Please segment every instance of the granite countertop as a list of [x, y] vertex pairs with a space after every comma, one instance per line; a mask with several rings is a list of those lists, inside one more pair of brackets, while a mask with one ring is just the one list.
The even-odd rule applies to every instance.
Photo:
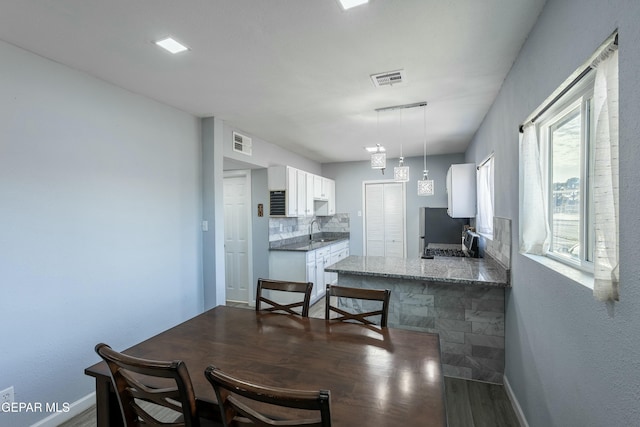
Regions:
[[456, 284], [504, 287], [509, 287], [509, 272], [491, 258], [437, 257], [430, 259], [412, 259], [393, 257], [365, 256], [356, 256], [352, 255], [330, 266], [326, 267], [325, 271], [356, 275], [395, 278], [412, 280], [442, 282]]
[[306, 252], [315, 250], [345, 241], [349, 241], [349, 233], [335, 233], [332, 235], [325, 235], [329, 233], [323, 233], [324, 235], [314, 236], [314, 238], [311, 242], [307, 237], [292, 239], [284, 241], [271, 242], [269, 250], [272, 251], [287, 251]]

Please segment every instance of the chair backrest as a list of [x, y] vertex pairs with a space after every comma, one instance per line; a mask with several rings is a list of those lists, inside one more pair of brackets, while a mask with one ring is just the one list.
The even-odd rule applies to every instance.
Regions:
[[[376, 316], [381, 316], [380, 327], [387, 327], [389, 304], [391, 294], [390, 290], [379, 290], [338, 286], [327, 284], [326, 294], [325, 315], [326, 320], [346, 321], [351, 320], [368, 325], [375, 325], [375, 323], [366, 318]], [[331, 296], [363, 300], [382, 301], [380, 310], [367, 311], [363, 311], [359, 313], [345, 311], [336, 305], [331, 305]], [[339, 317], [330, 320], [331, 312], [339, 313]]]
[[[260, 427], [278, 426], [297, 427], [331, 427], [330, 404], [330, 392], [326, 390], [312, 391], [287, 389], [254, 384], [234, 377], [223, 372], [214, 366], [208, 366], [205, 371], [205, 376], [213, 387], [221, 414], [223, 426], [228, 427], [237, 425], [239, 420], [250, 420], [250, 424]], [[304, 410], [303, 416], [314, 414], [315, 418], [299, 418], [295, 416], [278, 415], [276, 419], [261, 412], [250, 406], [251, 401], [265, 403], [274, 407], [294, 408]], [[235, 396], [243, 396], [245, 400], [241, 401]]]
[[[313, 283], [309, 282], [295, 282], [266, 279], [258, 279], [256, 294], [256, 311], [283, 311], [289, 314], [300, 315], [304, 317], [308, 317], [310, 301]], [[304, 295], [302, 301], [286, 304], [281, 304], [274, 301], [263, 296], [263, 290], [271, 290], [300, 293]], [[301, 312], [292, 310], [301, 306]], [[271, 307], [262, 307], [263, 303], [269, 304]]]
[[[123, 418], [126, 427], [145, 425], [157, 426], [168, 425], [175, 427], [183, 426], [188, 427], [198, 427], [200, 423], [196, 407], [196, 400], [190, 377], [185, 364], [181, 361], [158, 361], [143, 359], [123, 354], [113, 350], [110, 346], [102, 343], [95, 346], [95, 351], [104, 359], [108, 366]], [[172, 415], [170, 421], [165, 418], [167, 414]]]

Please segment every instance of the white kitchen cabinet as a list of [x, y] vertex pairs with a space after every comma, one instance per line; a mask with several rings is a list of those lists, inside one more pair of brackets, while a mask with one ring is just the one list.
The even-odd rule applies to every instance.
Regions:
[[[335, 181], [289, 166], [274, 166], [268, 168], [268, 187], [270, 191], [285, 191], [285, 216], [290, 217], [308, 217], [316, 215], [326, 216], [335, 214]], [[278, 216], [282, 215], [278, 212]]]
[[298, 191], [298, 169], [288, 166], [277, 166], [268, 168], [268, 187], [270, 191], [285, 191], [285, 216], [290, 217], [294, 217], [299, 216]]
[[307, 205], [306, 204], [306, 193], [307, 189], [306, 184], [306, 177], [307, 173], [301, 170], [296, 170], [296, 197], [297, 207], [296, 211], [298, 217], [306, 216]]
[[472, 163], [454, 164], [448, 170], [446, 182], [446, 187], [448, 198], [448, 215], [454, 218], [470, 218], [476, 216], [476, 166]]
[[321, 177], [323, 176], [314, 175], [313, 178], [313, 198], [317, 200], [323, 200], [325, 199], [324, 190], [324, 181], [326, 178]]
[[[316, 193], [313, 195], [321, 194], [322, 198], [315, 197], [315, 215], [324, 216], [328, 216], [335, 215], [336, 210], [335, 207], [335, 181], [331, 179], [327, 178], [321, 177], [322, 189], [320, 193]], [[315, 193], [315, 186], [314, 191]]]
[[309, 173], [305, 173], [305, 205], [304, 216], [314, 216], [314, 200], [313, 196], [314, 186], [314, 175]]
[[[346, 258], [349, 254], [349, 241], [340, 241], [312, 251], [269, 251], [269, 279], [302, 282], [310, 282], [314, 283], [311, 299], [313, 303], [325, 296], [326, 284], [336, 282], [338, 276], [334, 273], [325, 272], [324, 269], [338, 260]], [[293, 302], [300, 299], [295, 295], [289, 295], [285, 292], [279, 292], [277, 296], [280, 302]]]
[[[331, 246], [330, 258], [329, 265], [332, 265], [344, 259], [349, 256], [349, 244], [348, 240], [343, 242], [337, 243]], [[333, 285], [337, 284], [338, 274], [334, 272], [325, 272], [325, 280], [329, 283]]]
[[324, 269], [330, 265], [331, 246], [314, 251], [316, 252], [315, 258], [316, 262], [316, 274], [314, 284], [314, 299], [318, 300], [323, 297], [324, 297], [326, 289], [326, 284], [329, 282], [325, 276], [330, 273], [325, 273]]
[[314, 199], [319, 200], [328, 200], [330, 195], [331, 186], [335, 187], [335, 182], [328, 178], [320, 176], [314, 175]]

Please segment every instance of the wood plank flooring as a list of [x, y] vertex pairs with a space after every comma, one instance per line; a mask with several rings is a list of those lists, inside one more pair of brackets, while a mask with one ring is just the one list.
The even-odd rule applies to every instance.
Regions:
[[[445, 392], [448, 422], [448, 427], [520, 427], [520, 426], [510, 401], [502, 385], [492, 384], [455, 378], [445, 377]], [[62, 427], [96, 427], [95, 405], [83, 413], [60, 425]], [[324, 318], [324, 299], [310, 307], [309, 317]], [[229, 303], [231, 305], [250, 309], [254, 309], [245, 304]]]

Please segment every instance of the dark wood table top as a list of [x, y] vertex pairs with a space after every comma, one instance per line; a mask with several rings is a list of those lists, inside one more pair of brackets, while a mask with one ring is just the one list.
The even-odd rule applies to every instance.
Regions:
[[[219, 306], [130, 348], [124, 352], [139, 357], [161, 360], [182, 359], [188, 367], [197, 398], [206, 401], [215, 402], [214, 392], [204, 376], [205, 367], [212, 364], [233, 375], [267, 385], [290, 388], [311, 390], [328, 389], [331, 393], [332, 425], [338, 427], [368, 426], [446, 426], [444, 391], [438, 335], [391, 328], [380, 329], [351, 324], [279, 314], [256, 313], [252, 310]], [[86, 369], [85, 374], [99, 378], [108, 377], [107, 365], [101, 362]]]

